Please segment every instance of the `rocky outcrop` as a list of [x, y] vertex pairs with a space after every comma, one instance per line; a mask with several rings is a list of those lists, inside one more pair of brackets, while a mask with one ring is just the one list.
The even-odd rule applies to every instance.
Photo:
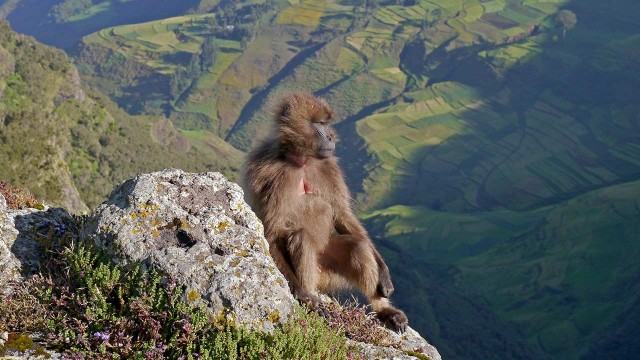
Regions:
[[58, 94], [55, 100], [57, 104], [71, 99], [77, 100], [81, 102], [85, 102], [86, 96], [83, 90], [80, 76], [78, 71], [76, 67], [72, 67], [66, 75], [66, 81], [62, 83]]
[[[206, 307], [229, 324], [270, 332], [278, 324], [287, 320], [296, 306], [285, 279], [271, 259], [261, 223], [245, 202], [239, 186], [227, 180], [219, 173], [190, 174], [176, 169], [168, 169], [163, 171], [139, 176], [124, 182], [113, 190], [108, 200], [92, 212], [83, 226], [84, 238], [94, 242], [115, 260], [126, 264], [139, 263], [158, 269], [185, 285], [184, 299], [189, 303]], [[10, 283], [23, 279], [36, 270], [46, 249], [52, 245], [43, 241], [51, 231], [65, 231], [77, 225], [68, 211], [58, 208], [15, 210], [8, 209], [4, 198], [0, 195], [0, 287], [5, 293], [11, 291]], [[438, 351], [410, 327], [404, 334], [399, 335], [389, 331], [391, 347], [377, 346], [348, 340], [362, 352], [363, 358], [378, 359], [440, 359]]]
[[243, 199], [243, 193], [239, 186], [228, 181], [220, 173], [188, 174], [180, 170], [171, 169], [160, 172], [141, 175], [118, 186], [112, 193], [108, 201], [101, 205], [92, 213], [89, 230], [95, 238], [98, 246], [103, 248], [115, 258], [125, 262], [142, 261], [172, 276], [187, 287], [187, 299], [203, 304], [219, 315], [223, 315], [236, 324], [262, 330], [270, 331], [276, 323], [286, 320], [293, 310], [295, 302], [290, 292], [286, 281], [271, 259], [261, 223]]

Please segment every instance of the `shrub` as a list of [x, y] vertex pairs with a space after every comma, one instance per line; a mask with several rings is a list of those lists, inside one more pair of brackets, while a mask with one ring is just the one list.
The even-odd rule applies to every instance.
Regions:
[[6, 201], [7, 205], [9, 209], [14, 209], [35, 208], [40, 210], [44, 209], [44, 205], [35, 198], [28, 190], [12, 186], [8, 183], [0, 180], [0, 192], [4, 197]]
[[367, 343], [382, 346], [389, 346], [398, 347], [399, 343], [392, 338], [387, 331], [382, 328], [380, 323], [373, 313], [367, 312], [367, 308], [360, 306], [355, 302], [342, 306], [335, 302], [322, 302], [320, 313], [323, 313], [328, 320], [330, 328], [345, 334], [346, 337], [355, 341]]

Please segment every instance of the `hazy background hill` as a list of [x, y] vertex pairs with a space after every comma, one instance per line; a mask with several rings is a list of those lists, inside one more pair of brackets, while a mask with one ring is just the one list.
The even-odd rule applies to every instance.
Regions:
[[[331, 1], [258, 1], [210, 0], [181, 2], [141, 0], [4, 0], [0, 10], [14, 28], [48, 44], [66, 48], [79, 70], [89, 100], [65, 99], [91, 116], [96, 125], [83, 124], [85, 116], [70, 115], [61, 120], [48, 116], [61, 106], [54, 101], [45, 113], [28, 119], [47, 119], [54, 129], [71, 129], [53, 149], [39, 149], [34, 158], [63, 154], [32, 169], [45, 169], [77, 192], [76, 198], [92, 206], [103, 198], [106, 186], [133, 173], [171, 165], [192, 170], [221, 169], [232, 175], [241, 164], [243, 155], [269, 128], [266, 100], [281, 91], [301, 89], [326, 97], [335, 111], [342, 140], [340, 154], [362, 216], [390, 264], [397, 287], [396, 302], [408, 311], [412, 324], [448, 358], [640, 358], [637, 336], [640, 268], [640, 120], [640, 4], [632, 0], [600, 1], [479, 0]], [[14, 166], [18, 158], [6, 163], [9, 181], [24, 182], [27, 169]], [[47, 96], [53, 100], [69, 80], [47, 81]], [[53, 201], [63, 201], [62, 191], [37, 193]], [[74, 75], [75, 70], [66, 63], [59, 79]], [[15, 80], [2, 80], [7, 88], [19, 89]], [[120, 134], [104, 144], [101, 138], [113, 133]], [[30, 136], [27, 130], [12, 136], [17, 139]], [[77, 137], [72, 130], [78, 127], [86, 132]], [[24, 83], [36, 82], [22, 73]]]

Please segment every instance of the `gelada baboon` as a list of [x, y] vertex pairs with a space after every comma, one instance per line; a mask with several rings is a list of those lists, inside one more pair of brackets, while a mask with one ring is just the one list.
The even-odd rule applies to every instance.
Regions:
[[347, 288], [354, 285], [366, 296], [380, 320], [397, 331], [405, 331], [408, 321], [404, 313], [391, 305], [388, 298], [394, 291], [388, 268], [361, 224], [354, 215], [350, 207], [351, 198], [334, 153], [337, 136], [330, 125], [332, 114], [325, 101], [305, 93], [293, 93], [285, 96], [275, 106], [275, 133], [250, 154], [246, 169], [245, 180], [248, 200], [263, 223], [271, 254], [280, 270], [285, 276], [294, 295], [302, 302], [315, 307], [320, 301], [313, 293]]

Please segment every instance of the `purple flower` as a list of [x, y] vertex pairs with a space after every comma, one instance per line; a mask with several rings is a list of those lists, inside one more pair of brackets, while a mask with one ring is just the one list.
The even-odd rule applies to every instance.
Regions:
[[93, 334], [94, 337], [100, 339], [101, 341], [105, 341], [109, 340], [110, 335], [105, 333], [99, 332], [97, 332]]
[[59, 225], [55, 227], [55, 231], [57, 236], [64, 234], [67, 230], [66, 226], [63, 224], [59, 224]]

